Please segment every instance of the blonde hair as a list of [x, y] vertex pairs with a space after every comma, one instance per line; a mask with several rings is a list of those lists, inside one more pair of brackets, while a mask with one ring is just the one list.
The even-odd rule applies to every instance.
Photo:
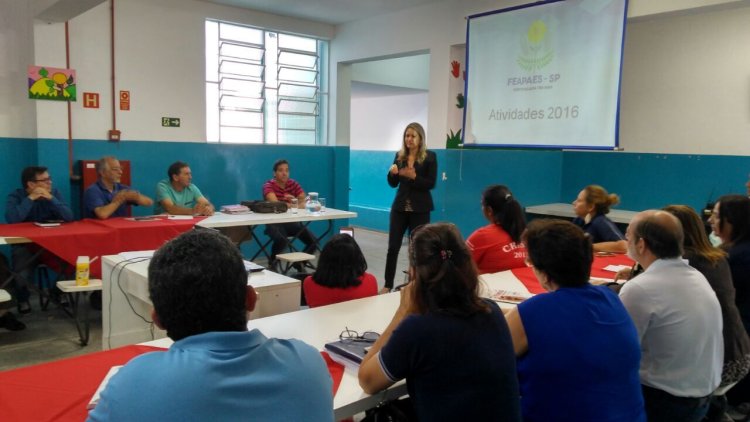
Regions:
[[418, 163], [422, 163], [425, 159], [427, 155], [426, 142], [425, 132], [423, 128], [418, 122], [413, 122], [408, 124], [404, 130], [402, 138], [402, 146], [397, 156], [399, 161], [406, 161], [408, 157], [408, 151], [405, 144], [405, 139], [406, 133], [408, 129], [412, 129], [418, 133], [416, 134], [420, 137], [419, 143], [419, 147], [416, 158]]
[[620, 203], [620, 199], [618, 195], [613, 193], [609, 194], [604, 188], [598, 185], [589, 185], [584, 188], [586, 195], [586, 203], [590, 205], [594, 205], [594, 209], [597, 215], [609, 213], [611, 207]]

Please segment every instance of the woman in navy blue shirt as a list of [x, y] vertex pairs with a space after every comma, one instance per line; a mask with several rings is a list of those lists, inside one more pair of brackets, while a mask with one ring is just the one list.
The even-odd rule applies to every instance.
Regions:
[[573, 204], [574, 211], [577, 217], [572, 222], [582, 228], [591, 238], [595, 252], [608, 252], [627, 253], [627, 243], [623, 234], [607, 216], [611, 207], [618, 204], [620, 200], [618, 195], [609, 193], [602, 187], [598, 185], [587, 185], [578, 195]]
[[372, 347], [360, 366], [359, 381], [365, 392], [372, 394], [386, 388], [400, 379], [406, 379], [408, 391], [418, 420], [433, 421], [455, 421], [459, 420], [482, 421], [520, 421], [519, 394], [512, 343], [506, 322], [497, 305], [478, 296], [479, 285], [477, 271], [470, 254], [456, 227], [451, 224], [430, 224], [416, 230], [410, 243], [410, 283], [402, 290], [400, 306], [389, 325]]
[[523, 237], [528, 253], [528, 259], [540, 284], [550, 293], [540, 294], [524, 301], [506, 315], [518, 361], [518, 377], [520, 382], [522, 414], [525, 422], [547, 421], [566, 422], [646, 422], [639, 373], [641, 351], [636, 328], [619, 298], [606, 287], [589, 285], [590, 267], [593, 259], [591, 242], [581, 229], [568, 222], [559, 220], [534, 220], [529, 225]]

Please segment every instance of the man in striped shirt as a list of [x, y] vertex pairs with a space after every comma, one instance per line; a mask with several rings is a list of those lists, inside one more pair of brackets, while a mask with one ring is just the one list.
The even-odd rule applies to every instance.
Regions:
[[[288, 161], [284, 159], [280, 159], [275, 162], [273, 167], [274, 177], [266, 182], [263, 186], [263, 196], [266, 201], [281, 201], [286, 202], [291, 205], [293, 199], [297, 199], [298, 206], [304, 209], [305, 201], [305, 193], [299, 183], [289, 177], [289, 166]], [[291, 223], [286, 223], [266, 225], [265, 234], [273, 240], [270, 267], [275, 259], [277, 254], [282, 253], [288, 244], [288, 237], [293, 236], [297, 236], [305, 245], [304, 252], [309, 253], [314, 253], [316, 246], [315, 240], [311, 232], [299, 222], [293, 222]]]

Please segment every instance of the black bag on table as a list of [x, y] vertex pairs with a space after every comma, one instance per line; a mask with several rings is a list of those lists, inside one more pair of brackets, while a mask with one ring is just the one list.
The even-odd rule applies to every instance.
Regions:
[[251, 201], [242, 201], [241, 205], [247, 206], [252, 212], [257, 213], [283, 213], [287, 212], [288, 208], [288, 204], [286, 202], [276, 201], [253, 200]]

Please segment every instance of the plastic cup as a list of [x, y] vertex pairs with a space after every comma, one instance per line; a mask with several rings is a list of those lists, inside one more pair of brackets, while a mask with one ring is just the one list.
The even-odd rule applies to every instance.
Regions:
[[319, 198], [320, 208], [320, 212], [325, 212], [326, 210], [326, 198]]
[[298, 212], [298, 200], [297, 198], [293, 198], [291, 201], [290, 209], [292, 214], [297, 214]]

